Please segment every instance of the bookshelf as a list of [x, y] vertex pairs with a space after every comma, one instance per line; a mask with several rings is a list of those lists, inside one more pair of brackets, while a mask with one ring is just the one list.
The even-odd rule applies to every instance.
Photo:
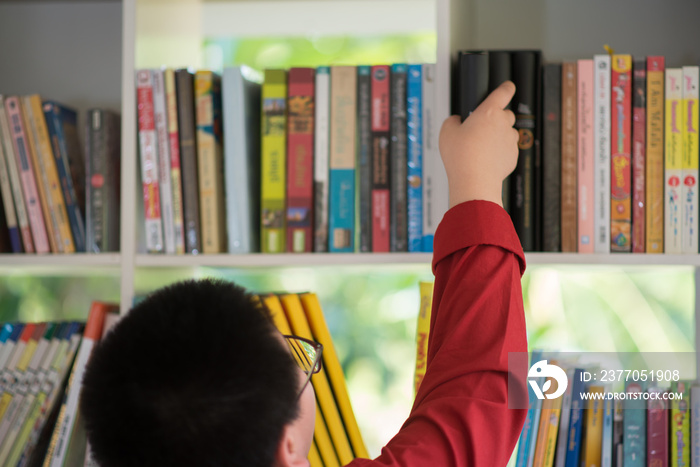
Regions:
[[[215, 34], [233, 36], [237, 27], [246, 34], [255, 34], [255, 19], [262, 9], [270, 13], [270, 24], [282, 23], [290, 8], [324, 9], [338, 12], [338, 24], [363, 23], [359, 35], [401, 31], [395, 21], [378, 21], [374, 18], [390, 15], [391, 8], [404, 8], [434, 25], [437, 36], [437, 74], [439, 90], [438, 118], [449, 115], [450, 58], [456, 50], [468, 48], [542, 48], [546, 60], [555, 61], [585, 57], [601, 51], [604, 42], [617, 50], [639, 55], [657, 53], [665, 55], [670, 66], [697, 62], [700, 33], [694, 25], [700, 6], [681, 0], [672, 0], [661, 7], [657, 2], [628, 0], [612, 4], [599, 0], [582, 3], [540, 0], [525, 3], [514, 0], [387, 0], [376, 2], [364, 0], [326, 1], [203, 1], [197, 0], [47, 1], [0, 1], [0, 43], [18, 43], [18, 47], [4, 47], [0, 54], [0, 73], [5, 93], [39, 92], [70, 103], [83, 112], [88, 106], [101, 105], [122, 112], [122, 176], [121, 253], [104, 255], [42, 256], [0, 255], [0, 272], [35, 274], [53, 273], [87, 275], [102, 271], [119, 274], [122, 312], [127, 310], [135, 289], [136, 271], [163, 268], [237, 268], [365, 266], [402, 268], [408, 265], [423, 267], [429, 273], [431, 254], [348, 254], [159, 256], [145, 255], [139, 246], [139, 198], [137, 188], [138, 168], [134, 74], [138, 62], [143, 66], [201, 64], [201, 25], [207, 20]], [[529, 265], [569, 265], [591, 267], [687, 266], [700, 269], [700, 255], [592, 255], [533, 253], [526, 255]], [[159, 58], [148, 54], [169, 43]], [[287, 25], [288, 32], [303, 31], [303, 25]], [[236, 8], [235, 22], [221, 21]], [[322, 24], [319, 31], [334, 31], [333, 25]], [[664, 34], [647, 33], [653, 29]]]

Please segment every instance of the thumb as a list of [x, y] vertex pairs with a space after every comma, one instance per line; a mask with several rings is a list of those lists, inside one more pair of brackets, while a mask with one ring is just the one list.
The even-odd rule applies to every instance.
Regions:
[[485, 98], [480, 107], [487, 107], [492, 106], [501, 110], [505, 109], [512, 99], [515, 93], [516, 88], [513, 82], [508, 80], [504, 82], [496, 88]]

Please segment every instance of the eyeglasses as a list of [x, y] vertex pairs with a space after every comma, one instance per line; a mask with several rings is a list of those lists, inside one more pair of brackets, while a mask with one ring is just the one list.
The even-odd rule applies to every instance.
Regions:
[[302, 337], [290, 335], [283, 335], [289, 346], [293, 357], [299, 366], [306, 375], [306, 379], [300, 390], [298, 397], [300, 397], [310, 380], [312, 375], [318, 373], [322, 367], [322, 354], [323, 348], [322, 344], [313, 341]]

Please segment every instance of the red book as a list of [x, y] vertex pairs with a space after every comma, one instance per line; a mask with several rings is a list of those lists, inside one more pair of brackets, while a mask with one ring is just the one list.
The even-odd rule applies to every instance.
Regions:
[[648, 391], [658, 393], [659, 399], [649, 399], [648, 403], [647, 420], [647, 465], [657, 467], [668, 467], [669, 452], [668, 449], [669, 441], [668, 437], [669, 429], [669, 415], [666, 406], [666, 401], [659, 397], [663, 394], [663, 390], [658, 388], [652, 388]]
[[632, 180], [631, 153], [632, 131], [631, 118], [632, 72], [632, 62], [631, 55], [613, 55], [612, 60], [611, 148], [611, 252], [632, 252], [631, 230], [632, 218], [631, 208], [632, 202], [631, 196]]
[[390, 66], [381, 66], [373, 66], [371, 72], [371, 139], [372, 143], [371, 154], [371, 171], [372, 175], [371, 192], [372, 234], [372, 252], [390, 252], [390, 246], [390, 109]]
[[315, 81], [315, 68], [290, 68], [288, 75], [288, 124], [287, 147], [287, 233], [286, 248], [288, 252], [311, 252], [313, 244], [313, 189], [314, 107]]
[[633, 117], [632, 140], [632, 169], [633, 173], [632, 194], [632, 252], [637, 253], [644, 253], [646, 249], [646, 187], [645, 183], [646, 175], [646, 60], [634, 61], [633, 70]]

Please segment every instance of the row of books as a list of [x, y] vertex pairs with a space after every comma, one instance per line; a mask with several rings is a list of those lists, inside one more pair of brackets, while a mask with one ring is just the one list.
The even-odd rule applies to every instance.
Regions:
[[456, 69], [455, 110], [465, 118], [491, 89], [505, 79], [513, 79], [518, 89], [511, 106], [516, 115], [516, 125], [521, 135], [519, 164], [508, 182], [509, 195], [504, 199], [526, 251], [556, 251], [590, 253], [621, 252], [695, 254], [699, 252], [697, 183], [699, 154], [698, 131], [698, 65], [667, 69], [663, 55], [636, 59], [626, 54], [604, 54], [574, 61], [543, 64], [540, 51], [515, 51], [468, 51], [460, 53]]
[[112, 112], [96, 109], [87, 112], [86, 158], [81, 149], [77, 128], [77, 114], [75, 110], [53, 101], [42, 100], [38, 94], [25, 96], [0, 96], [0, 227], [0, 252], [25, 253], [61, 253], [117, 251], [119, 247], [119, 208], [120, 140], [119, 117]]
[[[696, 466], [700, 464], [700, 387], [686, 381], [672, 381], [670, 389], [657, 387], [643, 382], [628, 382], [625, 387], [626, 399], [615, 398], [609, 387], [598, 383], [585, 382], [582, 374], [587, 370], [573, 367], [565, 370], [569, 383], [562, 397], [541, 400], [531, 394], [527, 418], [515, 454], [515, 467], [540, 467], [599, 466], [603, 467]], [[586, 392], [593, 396], [587, 400], [580, 395]], [[539, 359], [533, 351], [533, 362]]]
[[137, 71], [140, 166], [143, 185], [145, 245], [151, 253], [350, 252], [432, 251], [432, 235], [447, 206], [447, 189], [435, 180], [442, 167], [436, 145], [434, 65], [397, 65], [341, 66], [264, 71], [263, 75], [245, 66], [224, 69], [222, 76], [210, 71], [143, 69]]
[[[87, 326], [82, 322], [6, 323], [0, 330], [0, 372], [2, 376], [0, 392], [0, 464], [8, 466], [42, 466], [48, 452], [53, 452], [57, 441], [67, 442], [71, 438], [75, 439], [73, 425], [67, 424], [69, 418], [66, 413], [75, 414], [79, 389], [72, 383], [76, 378], [75, 374], [89, 349], [90, 343], [103, 332], [102, 324], [108, 312], [116, 319], [117, 306], [96, 302], [92, 306]], [[102, 321], [96, 323], [95, 314], [100, 316]], [[85, 444], [81, 456], [85, 455]]]

